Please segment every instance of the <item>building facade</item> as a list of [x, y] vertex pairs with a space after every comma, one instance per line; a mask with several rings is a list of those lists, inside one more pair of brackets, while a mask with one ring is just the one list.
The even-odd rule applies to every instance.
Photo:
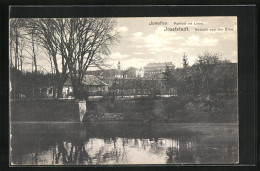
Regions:
[[175, 68], [175, 66], [171, 63], [173, 62], [167, 62], [163, 63], [151, 63], [147, 64], [144, 68], [144, 76], [145, 78], [156, 79], [163, 78], [163, 74], [166, 70], [167, 67], [171, 70]]

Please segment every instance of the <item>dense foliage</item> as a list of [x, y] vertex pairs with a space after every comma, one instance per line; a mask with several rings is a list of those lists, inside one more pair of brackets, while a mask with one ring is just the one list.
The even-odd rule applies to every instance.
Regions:
[[176, 90], [178, 96], [186, 99], [191, 102], [198, 102], [202, 103], [201, 107], [208, 111], [210, 113], [214, 113], [223, 112], [223, 103], [228, 99], [234, 99], [237, 94], [237, 64], [226, 60], [221, 60], [219, 54], [214, 54], [207, 52], [203, 53], [205, 54], [199, 56], [197, 61], [191, 66], [187, 66], [187, 58], [185, 55], [185, 60], [183, 68], [181, 68], [174, 70], [167, 70], [164, 74], [165, 78], [167, 81], [167, 86], [169, 87], [173, 86]]

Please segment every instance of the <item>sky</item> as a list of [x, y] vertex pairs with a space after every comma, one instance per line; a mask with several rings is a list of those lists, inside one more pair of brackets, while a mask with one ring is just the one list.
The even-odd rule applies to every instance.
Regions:
[[[121, 68], [125, 69], [133, 66], [137, 68], [144, 67], [147, 63], [162, 62], [172, 62], [177, 67], [182, 67], [182, 62], [183, 54], [186, 53], [190, 66], [194, 63], [199, 55], [206, 51], [213, 53], [218, 53], [221, 55], [221, 59], [226, 59], [232, 62], [237, 62], [237, 17], [151, 17], [141, 17], [139, 18], [117, 18], [118, 23], [116, 29], [121, 34], [120, 43], [111, 47], [110, 46], [111, 53], [106, 63], [110, 65], [112, 68], [116, 68], [119, 60], [121, 64]], [[189, 27], [189, 31], [164, 31], [166, 27], [170, 28], [179, 27]], [[152, 22], [167, 22], [167, 25], [148, 25]], [[208, 31], [197, 31], [194, 29], [203, 29], [208, 28]], [[211, 28], [217, 30], [215, 31], [210, 31]], [[187, 25], [180, 25], [180, 23], [185, 24]], [[188, 25], [191, 21], [192, 25]], [[226, 30], [225, 28], [230, 28]]]
[[[197, 60], [198, 56], [204, 52], [218, 53], [221, 55], [221, 59], [226, 59], [232, 62], [237, 62], [237, 18], [232, 16], [226, 17], [145, 17], [123, 18], [113, 18], [118, 21], [114, 31], [118, 31], [120, 35], [119, 42], [116, 44], [109, 47], [111, 53], [109, 55], [104, 63], [111, 68], [117, 68], [117, 64], [120, 60], [122, 70], [131, 67], [141, 68], [150, 63], [159, 62], [172, 62], [177, 68], [182, 66], [182, 60], [184, 53], [187, 55], [189, 64], [190, 66]], [[48, 56], [43, 52], [38, 52], [38, 69], [44, 71], [50, 70], [50, 64], [48, 61]], [[183, 28], [188, 27], [188, 31], [165, 31], [166, 28]], [[152, 23], [159, 22], [163, 23], [167, 22], [167, 25], [150, 25], [151, 21]], [[26, 65], [26, 61], [24, 64], [24, 70], [31, 70], [31, 64]], [[29, 59], [32, 57], [25, 51], [23, 55]], [[200, 29], [205, 31], [197, 31], [194, 29]], [[90, 68], [90, 70], [94, 70], [97, 68]]]

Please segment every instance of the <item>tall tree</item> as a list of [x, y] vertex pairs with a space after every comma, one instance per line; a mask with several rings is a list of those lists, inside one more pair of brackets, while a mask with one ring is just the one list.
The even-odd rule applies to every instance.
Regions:
[[12, 53], [13, 49], [15, 53], [14, 60], [14, 68], [17, 69], [18, 69], [18, 60], [19, 38], [20, 32], [19, 27], [20, 29], [20, 23], [18, 19], [11, 19], [10, 22], [10, 51], [11, 59], [13, 59]]
[[48, 54], [52, 57], [49, 58], [53, 61], [50, 63], [54, 65], [55, 73], [55, 84], [56, 86], [53, 93], [55, 96], [56, 92], [56, 88], [57, 90], [57, 96], [58, 98], [62, 97], [62, 92], [63, 86], [68, 76], [68, 67], [66, 62], [63, 56], [61, 56], [63, 62], [59, 62], [58, 46], [60, 46], [60, 44], [58, 44], [56, 39], [60, 39], [60, 34], [54, 29], [57, 25], [57, 19], [52, 19], [48, 18], [50, 19], [27, 19], [26, 22], [27, 32], [32, 35], [33, 39], [38, 39], [39, 42], [41, 46], [45, 49], [47, 54]]
[[166, 80], [166, 85], [167, 89], [171, 88], [175, 86], [174, 84], [173, 77], [174, 79], [173, 72], [174, 74], [174, 69], [169, 69], [171, 68], [167, 65], [166, 64], [165, 72], [163, 72], [164, 79]]
[[199, 69], [200, 74], [202, 82], [200, 89], [202, 98], [205, 99], [203, 98], [209, 99], [211, 95], [213, 95], [216, 91], [216, 87], [214, 87], [214, 82], [216, 75], [214, 74], [214, 70], [215, 72], [217, 66], [221, 64], [222, 61], [220, 59], [220, 54], [216, 53], [204, 52], [201, 56], [200, 54], [196, 63], [196, 64]]
[[[116, 25], [116, 21], [112, 19], [104, 18], [61, 18], [57, 19], [54, 18], [50, 19], [30, 19], [26, 22], [28, 22], [27, 27], [35, 30], [36, 34], [39, 39], [41, 44], [48, 52], [52, 56], [53, 64], [55, 69], [57, 86], [58, 92], [58, 97], [62, 97], [62, 88], [69, 75], [71, 79], [75, 97], [79, 97], [82, 93], [82, 83], [84, 75], [86, 71], [90, 65], [100, 65], [104, 56], [108, 55], [110, 53], [109, 49], [109, 45], [114, 44], [118, 39], [118, 33], [113, 33], [113, 30]], [[58, 57], [62, 57], [59, 62]]]
[[188, 66], [188, 58], [186, 54], [187, 53], [184, 53], [182, 61], [183, 61], [182, 64], [183, 64], [183, 68], [186, 69]]
[[[21, 35], [22, 21], [21, 23], [19, 19], [10, 19], [9, 26], [10, 33], [9, 31], [10, 37], [9, 35], [10, 45], [9, 49], [10, 53], [10, 67], [14, 69], [11, 76], [12, 76], [11, 81], [12, 79], [12, 85], [11, 83], [12, 89], [12, 97], [16, 98], [17, 96], [18, 98], [19, 90], [19, 86], [20, 78], [21, 74], [17, 74], [20, 72], [17, 70], [21, 69], [22, 71], [22, 60], [21, 53], [23, 52], [24, 44], [21, 40], [22, 36]], [[13, 56], [13, 50], [14, 52], [14, 59]]]
[[124, 96], [125, 84], [127, 77], [129, 73], [129, 69], [125, 69], [127, 70], [122, 70], [121, 72], [122, 80], [121, 78], [122, 82], [121, 88], [122, 90], [121, 96], [123, 97]]
[[74, 93], [76, 97], [81, 94], [83, 78], [87, 70], [91, 65], [95, 65], [99, 66], [102, 64], [104, 57], [110, 53], [109, 46], [117, 42], [118, 38], [118, 33], [113, 33], [114, 28], [116, 25], [116, 21], [112, 19], [104, 18], [81, 18], [77, 19], [69, 19], [62, 21], [60, 21], [60, 25], [63, 26], [61, 30], [61, 35], [63, 35], [61, 41], [64, 46], [60, 46], [60, 50], [65, 59], [68, 63], [68, 67], [70, 72], [70, 77], [73, 85]]
[[[21, 61], [20, 57], [25, 47], [25, 35], [23, 34], [23, 30], [24, 26], [23, 19], [18, 19], [14, 18], [16, 19], [10, 19], [9, 26], [9, 35], [10, 45], [9, 49], [10, 53], [10, 62], [11, 66], [18, 70], [21, 69], [18, 67], [21, 67]], [[13, 51], [14, 53], [14, 62], [13, 59]]]

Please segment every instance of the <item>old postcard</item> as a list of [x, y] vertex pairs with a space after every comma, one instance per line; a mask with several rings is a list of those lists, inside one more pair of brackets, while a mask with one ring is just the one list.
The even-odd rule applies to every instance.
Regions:
[[146, 164], [239, 164], [238, 97], [238, 64], [237, 17], [233, 16], [213, 17], [145, 17], [91, 18], [11, 18], [9, 22], [10, 26], [10, 49], [10, 165], [123, 165]]

